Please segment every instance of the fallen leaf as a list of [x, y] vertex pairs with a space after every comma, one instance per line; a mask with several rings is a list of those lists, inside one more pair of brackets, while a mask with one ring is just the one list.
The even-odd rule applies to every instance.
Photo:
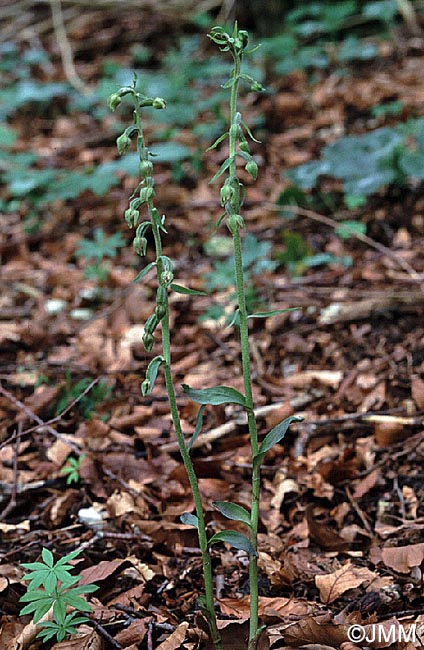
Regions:
[[408, 573], [412, 567], [420, 566], [420, 565], [424, 559], [424, 543], [420, 543], [411, 545], [396, 547], [386, 547], [382, 549], [382, 558], [384, 563], [389, 567], [400, 573]]
[[169, 637], [158, 646], [157, 645], [156, 650], [175, 650], [178, 648], [180, 648], [185, 639], [188, 626], [188, 622], [182, 622], [176, 629]]
[[368, 584], [378, 576], [365, 567], [356, 567], [349, 561], [341, 568], [329, 574], [319, 575], [315, 576], [315, 583], [320, 592], [321, 601], [326, 604], [331, 603], [348, 590], [353, 589], [365, 583]]

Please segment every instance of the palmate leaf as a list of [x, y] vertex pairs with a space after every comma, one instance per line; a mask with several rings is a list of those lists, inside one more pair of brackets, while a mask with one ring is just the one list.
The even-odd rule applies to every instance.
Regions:
[[283, 439], [291, 423], [296, 422], [302, 422], [303, 418], [299, 416], [290, 416], [277, 425], [272, 429], [268, 433], [265, 437], [260, 446], [258, 452], [253, 459], [253, 464], [256, 466], [261, 463], [267, 452], [275, 445]]
[[232, 403], [237, 404], [246, 408], [246, 404], [245, 397], [240, 392], [233, 388], [224, 386], [218, 386], [211, 388], [203, 389], [199, 390], [190, 388], [187, 384], [182, 384], [182, 387], [185, 393], [194, 401], [201, 404], [218, 405]]
[[221, 501], [213, 501], [213, 506], [219, 510], [219, 512], [229, 519], [239, 521], [245, 524], [250, 528], [251, 526], [251, 518], [249, 512], [243, 507], [237, 504], [231, 502]]
[[257, 554], [251, 543], [247, 537], [241, 533], [231, 530], [225, 530], [215, 534], [211, 537], [209, 541], [209, 546], [217, 543], [224, 542], [235, 548], [246, 551], [250, 555], [256, 556]]
[[54, 557], [50, 550], [46, 548], [42, 548], [42, 558], [45, 564], [50, 568], [52, 568], [54, 563]]

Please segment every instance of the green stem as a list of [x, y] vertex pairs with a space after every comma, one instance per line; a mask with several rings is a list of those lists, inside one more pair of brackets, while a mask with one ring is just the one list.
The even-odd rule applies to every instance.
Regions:
[[[173, 382], [171, 370], [171, 354], [169, 320], [169, 306], [168, 299], [165, 300], [166, 313], [162, 320], [162, 349], [163, 353], [165, 382], [170, 406], [171, 415], [181, 456], [185, 467], [193, 495], [196, 513], [198, 520], [198, 533], [199, 545], [201, 553], [205, 588], [205, 610], [212, 639], [215, 650], [222, 650], [222, 645], [217, 623], [214, 602], [213, 580], [211, 559], [208, 546], [208, 541], [201, 497], [198, 482], [193, 464], [187, 448], [182, 430], [178, 407]], [[162, 245], [159, 227], [153, 218], [151, 220], [157, 260], [162, 254]], [[150, 198], [147, 203], [150, 217], [155, 206]], [[161, 281], [161, 265], [157, 264], [158, 283]]]
[[[258, 453], [258, 440], [257, 427], [253, 409], [253, 401], [248, 334], [248, 318], [244, 282], [242, 246], [239, 228], [235, 228], [233, 234], [234, 261], [238, 302], [242, 365], [245, 398], [247, 407], [248, 421], [252, 458]], [[250, 603], [249, 650], [256, 650], [258, 631], [258, 578], [257, 555], [251, 555], [249, 565]], [[252, 479], [252, 495], [250, 541], [256, 552], [257, 549], [257, 539], [260, 499], [260, 466], [253, 466]], [[238, 90], [241, 61], [241, 56], [234, 55], [234, 83], [232, 87], [230, 104], [231, 110], [231, 126], [235, 123]], [[236, 177], [236, 149], [237, 139], [230, 126], [229, 155], [232, 160], [229, 171], [232, 178]], [[239, 197], [238, 192], [233, 206], [234, 212], [239, 213]]]
[[[217, 624], [214, 602], [212, 567], [202, 503], [198, 482], [192, 461], [184, 440], [171, 370], [171, 353], [169, 319], [169, 307], [168, 298], [166, 298], [165, 306], [166, 312], [162, 320], [162, 348], [164, 360], [164, 369], [165, 381], [170, 407], [171, 415], [180, 452], [187, 474], [192, 491], [198, 523], [198, 536], [202, 559], [204, 581], [205, 585], [205, 613], [207, 617], [213, 643], [215, 650], [222, 650], [222, 644]], [[159, 224], [153, 216], [154, 206], [152, 199], [148, 199], [147, 206], [152, 226], [152, 230], [155, 244], [156, 259], [159, 260], [162, 254], [162, 244]], [[134, 116], [136, 125], [138, 130], [137, 149], [141, 160], [148, 160], [148, 152], [145, 145], [140, 115], [138, 109], [136, 97], [134, 97], [135, 109]], [[158, 261], [157, 266], [157, 274], [158, 282], [161, 283], [162, 264]]]

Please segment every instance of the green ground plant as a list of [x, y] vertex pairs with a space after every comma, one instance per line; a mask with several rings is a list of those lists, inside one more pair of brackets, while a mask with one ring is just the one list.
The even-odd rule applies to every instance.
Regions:
[[[261, 465], [267, 452], [282, 440], [290, 424], [302, 420], [294, 416], [288, 418], [269, 431], [263, 440], [259, 441], [253, 401], [248, 328], [248, 318], [265, 318], [285, 310], [249, 313], [246, 304], [246, 266], [243, 260], [243, 232], [246, 226], [241, 213], [246, 190], [238, 176], [238, 161], [242, 164], [249, 175], [256, 180], [258, 167], [250, 152], [248, 139], [255, 139], [237, 108], [239, 84], [244, 81], [254, 91], [261, 91], [261, 85], [241, 69], [243, 56], [248, 52], [248, 32], [239, 30], [236, 23], [231, 34], [220, 27], [214, 27], [207, 36], [224, 52], [229, 52], [233, 62], [230, 77], [222, 88], [230, 90], [228, 129], [217, 138], [209, 151], [228, 141], [228, 155], [210, 182], [224, 178], [220, 191], [220, 201], [223, 211], [216, 224], [216, 229], [225, 224], [231, 234], [237, 304], [231, 324], [238, 328], [241, 347], [241, 364], [244, 388], [243, 393], [230, 386], [218, 386], [197, 390], [183, 384], [184, 393], [200, 405], [194, 433], [188, 443], [183, 435], [173, 379], [171, 357], [171, 335], [169, 321], [169, 295], [172, 291], [194, 295], [199, 292], [174, 283], [173, 262], [163, 251], [162, 237], [166, 235], [165, 216], [161, 216], [155, 204], [155, 186], [152, 155], [145, 142], [141, 113], [146, 106], [164, 110], [166, 101], [159, 97], [150, 97], [138, 92], [136, 74], [131, 85], [122, 87], [109, 97], [110, 110], [115, 110], [125, 98], [131, 99], [133, 109], [133, 121], [117, 139], [118, 154], [125, 154], [135, 138], [141, 179], [130, 198], [129, 208], [125, 211], [125, 219], [129, 227], [135, 229], [134, 246], [136, 253], [144, 258], [148, 244], [147, 234], [151, 234], [155, 248], [155, 260], [147, 264], [137, 276], [136, 281], [140, 281], [151, 271], [155, 270], [157, 279], [156, 304], [154, 311], [145, 324], [143, 339], [145, 350], [150, 353], [154, 348], [156, 331], [161, 330], [161, 353], [150, 360], [141, 388], [142, 396], [152, 393], [159, 369], [163, 369], [173, 423], [182, 459], [186, 469], [194, 500], [195, 513], [182, 513], [181, 521], [196, 528], [202, 557], [205, 594], [199, 598], [199, 607], [208, 621], [214, 650], [221, 650], [222, 644], [216, 618], [210, 550], [211, 546], [223, 542], [246, 552], [249, 556], [250, 620], [248, 650], [255, 650], [259, 637], [263, 631], [258, 618], [258, 587], [257, 544], [260, 498]], [[200, 491], [191, 455], [193, 442], [201, 433], [205, 405], [235, 404], [246, 412], [250, 437], [252, 461], [252, 494], [250, 511], [235, 502], [215, 501], [214, 505], [221, 514], [244, 525], [248, 531], [246, 535], [231, 529], [210, 534], [207, 530]], [[147, 219], [140, 221], [142, 208], [147, 214]]]
[[[76, 586], [80, 579], [79, 575], [72, 575], [73, 566], [69, 562], [74, 559], [81, 553], [81, 549], [76, 550], [64, 556], [55, 562], [53, 554], [46, 548], [42, 548], [42, 562], [21, 563], [21, 567], [30, 571], [22, 579], [29, 582], [26, 593], [20, 598], [20, 602], [27, 603], [21, 610], [20, 615], [33, 614], [33, 623], [38, 625], [42, 628], [36, 636], [46, 642], [56, 637], [58, 642], [63, 641], [68, 635], [76, 633], [77, 626], [88, 621], [86, 614], [92, 611], [91, 605], [81, 596], [95, 592], [98, 588], [95, 584]], [[41, 620], [52, 608], [52, 620]], [[73, 608], [72, 612], [67, 612], [67, 608]]]

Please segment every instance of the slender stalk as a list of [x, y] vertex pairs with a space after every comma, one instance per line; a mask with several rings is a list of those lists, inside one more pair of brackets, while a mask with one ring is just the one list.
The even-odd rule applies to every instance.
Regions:
[[[252, 458], [258, 453], [258, 439], [257, 426], [253, 410], [253, 401], [248, 332], [248, 318], [244, 282], [242, 245], [239, 227], [232, 229], [235, 271], [239, 317], [239, 324], [241, 347], [242, 370], [247, 411]], [[234, 82], [231, 89], [230, 110], [229, 152], [231, 162], [229, 169], [230, 177], [237, 178], [236, 159], [237, 135], [236, 130], [230, 127], [236, 124], [237, 102], [242, 54], [236, 52], [233, 56], [234, 62]], [[249, 564], [250, 601], [249, 650], [255, 650], [258, 632], [258, 578], [257, 555], [251, 553]], [[257, 550], [257, 539], [260, 499], [260, 464], [253, 465], [252, 480], [251, 523], [249, 536], [251, 545], [256, 553]], [[232, 207], [237, 215], [240, 208], [239, 191], [235, 196]]]
[[[164, 288], [161, 306], [164, 310], [164, 314], [161, 319], [162, 329], [161, 337], [162, 341], [163, 364], [166, 388], [170, 406], [171, 415], [181, 456], [186, 470], [193, 496], [198, 524], [197, 529], [202, 561], [205, 591], [204, 604], [203, 610], [207, 618], [213, 645], [216, 650], [222, 650], [222, 644], [217, 624], [214, 602], [212, 567], [201, 496], [195, 470], [183, 435], [171, 370], [171, 353], [169, 317], [168, 284], [164, 283], [163, 276], [164, 271], [162, 253], [161, 225], [151, 195], [146, 200], [155, 247], [158, 285]], [[137, 130], [137, 149], [141, 163], [149, 161], [148, 151], [145, 145], [140, 113], [140, 99], [134, 92], [133, 97], [135, 107], [134, 114], [134, 123]], [[144, 177], [144, 184], [152, 189], [154, 183], [151, 168], [148, 164]]]

